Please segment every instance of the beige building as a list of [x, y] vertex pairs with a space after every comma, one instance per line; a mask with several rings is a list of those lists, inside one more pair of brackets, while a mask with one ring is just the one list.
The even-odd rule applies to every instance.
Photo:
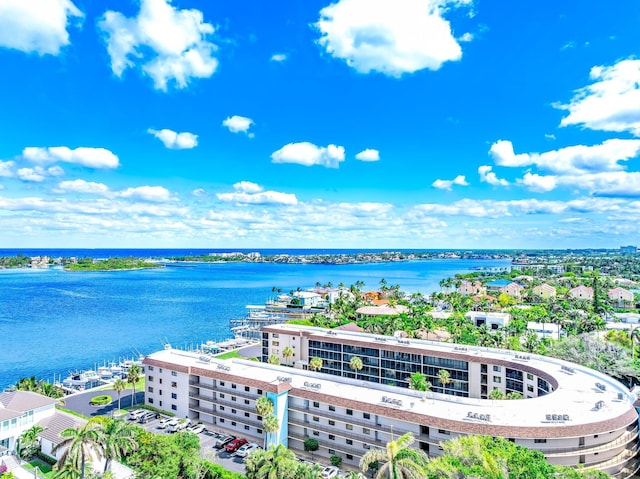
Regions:
[[569, 293], [571, 297], [577, 299], [592, 300], [594, 292], [593, 293], [593, 288], [582, 285], [577, 287], [570, 290]]
[[533, 294], [538, 297], [543, 299], [556, 298], [556, 288], [545, 283], [540, 285], [533, 288]]
[[619, 287], [608, 290], [608, 297], [610, 301], [614, 303], [620, 307], [626, 307], [631, 306], [634, 302], [634, 294], [630, 291], [626, 289]]

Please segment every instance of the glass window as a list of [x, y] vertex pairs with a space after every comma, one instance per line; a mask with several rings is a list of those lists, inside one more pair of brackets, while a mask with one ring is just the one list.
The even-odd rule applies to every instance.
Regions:
[[319, 422], [319, 417], [317, 416], [313, 416], [313, 418], [312, 418], [314, 422]]
[[332, 426], [335, 426], [335, 421], [330, 419], [329, 421], [328, 419], [328, 424]]
[[363, 433], [369, 435], [370, 433], [370, 429], [368, 428], [363, 428]]
[[177, 388], [177, 382], [171, 382], [171, 387], [173, 388]]
[[149, 386], [148, 388], [148, 392], [151, 393], [153, 393], [153, 387]]
[[175, 377], [177, 376], [177, 372], [175, 371], [171, 371], [171, 375]]
[[370, 419], [370, 413], [363, 413], [363, 418], [366, 419]]
[[335, 406], [331, 405], [329, 405], [328, 408], [329, 411], [335, 411]]
[[319, 408], [319, 402], [314, 401], [313, 404], [314, 407]]
[[493, 382], [496, 383], [501, 383], [501, 377], [499, 376], [493, 376]]
[[346, 439], [346, 444], [348, 445], [352, 445], [353, 443], [354, 442], [350, 439]]
[[335, 436], [331, 434], [329, 434], [328, 437], [329, 440], [335, 440]]
[[176, 393], [172, 393], [171, 395], [172, 399], [177, 399], [177, 395]]
[[346, 409], [346, 414], [352, 416], [353, 414], [353, 410], [351, 409]]
[[346, 429], [349, 430], [353, 430], [353, 425], [351, 424], [346, 424]]
[[177, 410], [177, 406], [174, 404], [172, 404], [171, 407], [172, 410]]
[[154, 377], [152, 376], [148, 376], [147, 380], [150, 382], [153, 382], [154, 381]]
[[501, 366], [498, 366], [494, 365], [493, 367], [493, 371], [496, 372], [500, 372], [501, 370]]

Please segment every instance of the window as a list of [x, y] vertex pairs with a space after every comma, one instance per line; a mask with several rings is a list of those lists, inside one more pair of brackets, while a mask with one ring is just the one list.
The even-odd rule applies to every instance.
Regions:
[[236, 389], [237, 387], [237, 386], [234, 382], [231, 386], [232, 389]]
[[319, 431], [313, 431], [313, 435], [315, 436], [319, 436]]
[[335, 450], [331, 449], [328, 449], [328, 453], [331, 455], [334, 455], [335, 454]]
[[328, 437], [329, 440], [335, 440], [335, 436], [331, 434], [329, 434]]
[[159, 401], [159, 406], [162, 406], [163, 404], [163, 402], [161, 401]]
[[225, 419], [224, 418], [220, 418], [219, 421], [220, 423], [224, 423], [225, 421]]
[[349, 460], [353, 460], [353, 455], [351, 454], [346, 454], [346, 459]]
[[346, 439], [346, 444], [348, 445], [352, 445], [353, 443], [354, 442], [350, 439]]
[[153, 382], [154, 381], [154, 377], [152, 376], [148, 376], [147, 380], [150, 382]]
[[162, 378], [159, 378], [159, 383], [162, 384], [163, 382]]
[[444, 435], [450, 435], [450, 431], [442, 429], [438, 429], [438, 433]]
[[319, 417], [317, 416], [313, 416], [312, 419], [315, 422], [319, 422]]
[[250, 413], [246, 412], [245, 411], [244, 416], [248, 418], [249, 416], [250, 418]]
[[493, 367], [493, 371], [496, 372], [501, 372], [501, 366], [498, 366], [494, 365]]
[[258, 389], [257, 392], [258, 395], [262, 395], [262, 390], [260, 389]]
[[250, 391], [250, 387], [249, 386], [245, 386], [244, 390], [246, 391], [244, 392], [248, 392]]
[[148, 398], [148, 402], [151, 404], [153, 404], [153, 398], [149, 397], [151, 398]]
[[319, 408], [319, 402], [315, 402], [314, 400], [313, 405], [313, 407], [318, 408]]
[[329, 411], [331, 411], [335, 412], [335, 406], [331, 405], [329, 405], [328, 408]]
[[365, 413], [367, 412], [363, 413], [363, 418], [366, 419], [370, 419], [370, 413]]
[[545, 439], [534, 439], [534, 443], [537, 444], [542, 444], [547, 442], [547, 440]]
[[159, 372], [162, 373], [163, 371], [163, 369], [161, 368], [159, 368]]
[[370, 433], [370, 429], [368, 428], [363, 428], [363, 434], [365, 434], [369, 435]]
[[220, 393], [219, 396], [222, 400], [223, 399], [225, 398], [225, 395], [222, 393]]
[[171, 407], [172, 410], [177, 410], [177, 406], [174, 404], [172, 404]]
[[171, 396], [172, 399], [177, 399], [177, 395], [176, 393], [172, 393]]
[[175, 371], [171, 371], [171, 375], [175, 377], [177, 377], [177, 372]]
[[163, 392], [162, 390], [159, 390], [159, 394], [160, 396], [164, 393]]
[[272, 333], [272, 338], [279, 338], [279, 333]]
[[219, 384], [219, 386], [223, 387], [225, 386], [225, 382], [224, 381], [220, 381]]
[[147, 365], [147, 369], [150, 371], [153, 371], [154, 369], [154, 367], [150, 365], [148, 367]]
[[238, 413], [237, 412], [236, 409], [231, 409], [231, 413], [234, 414]]
[[173, 388], [177, 388], [177, 382], [171, 382], [171, 387]]
[[528, 380], [532, 380], [534, 379], [533, 374], [529, 373], [527, 373], [527, 378]]
[[263, 418], [261, 417], [263, 416], [257, 415], [257, 419], [258, 421], [262, 421]]
[[527, 389], [529, 392], [533, 392], [534, 390], [534, 389], [533, 385], [529, 385], [531, 384], [527, 385]]
[[501, 383], [501, 377], [497, 376], [493, 376], [493, 382], [496, 383]]
[[251, 429], [250, 428], [248, 425], [244, 425], [244, 429], [247, 430]]
[[279, 346], [279, 341], [272, 341], [272, 346], [277, 346], [275, 347]]
[[370, 445], [366, 444], [363, 444], [363, 448], [366, 449], [370, 449]]
[[231, 425], [235, 427], [236, 426], [236, 422], [234, 420], [233, 422], [232, 420]]
[[328, 420], [328, 424], [331, 426], [335, 426], [335, 421], [333, 420]]
[[249, 405], [250, 401], [246, 399], [245, 398], [244, 403], [245, 405]]
[[151, 393], [153, 393], [153, 387], [149, 386], [148, 388], [148, 392]]
[[346, 429], [349, 430], [353, 430], [353, 425], [351, 424], [346, 424]]
[[232, 396], [231, 399], [234, 403], [236, 401], [236, 397], [234, 396]]
[[353, 416], [353, 410], [351, 409], [346, 409], [346, 414], [352, 416]]
[[223, 411], [225, 410], [225, 407], [220, 405], [219, 408], [222, 412]]
[[263, 430], [262, 432], [262, 429], [258, 429], [256, 430], [257, 434], [262, 434]]

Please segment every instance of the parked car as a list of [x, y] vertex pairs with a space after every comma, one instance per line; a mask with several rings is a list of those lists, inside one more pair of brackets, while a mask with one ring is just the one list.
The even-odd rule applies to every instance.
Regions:
[[171, 421], [175, 421], [175, 419], [171, 418], [170, 418], [165, 417], [161, 418], [157, 426], [157, 428], [161, 429], [165, 429]]
[[203, 432], [206, 431], [206, 426], [205, 428], [204, 424], [200, 423], [192, 426], [188, 428], [189, 431], [193, 433], [198, 434]]
[[144, 424], [152, 420], [157, 418], [159, 415], [159, 413], [149, 411], [139, 416], [138, 421], [139, 423]]
[[217, 440], [214, 447], [220, 449], [222, 448], [230, 442], [236, 439], [236, 437], [231, 435], [226, 435], [228, 436], [223, 436], [218, 439]]
[[141, 416], [147, 412], [149, 412], [143, 409], [138, 409], [129, 412], [128, 417], [129, 420], [137, 421], [140, 417]]
[[235, 454], [236, 456], [244, 458], [245, 457], [254, 450], [261, 449], [260, 445], [256, 443], [247, 443], [242, 446], [237, 450]]
[[177, 419], [175, 423], [171, 422], [167, 427], [168, 432], [172, 433], [184, 430], [186, 428], [191, 424], [190, 419], [186, 418], [182, 419]]
[[322, 473], [322, 478], [325, 479], [332, 479], [338, 476], [339, 470], [337, 467], [333, 466], [328, 466], [323, 468]]
[[247, 439], [243, 438], [236, 438], [228, 443], [225, 447], [226, 451], [230, 453], [237, 451], [240, 447], [248, 443]]

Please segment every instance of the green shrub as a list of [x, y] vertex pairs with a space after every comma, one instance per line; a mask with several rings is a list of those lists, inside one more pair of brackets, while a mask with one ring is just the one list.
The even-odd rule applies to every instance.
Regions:
[[342, 463], [342, 459], [340, 456], [336, 455], [332, 455], [330, 459], [331, 464], [336, 467], [339, 467]]
[[108, 395], [100, 395], [94, 397], [90, 400], [90, 404], [96, 406], [101, 406], [109, 404], [112, 402], [112, 397]]
[[140, 409], [145, 409], [151, 411], [156, 412], [169, 417], [174, 417], [176, 413], [174, 413], [157, 408], [147, 405], [142, 405], [141, 404]]

